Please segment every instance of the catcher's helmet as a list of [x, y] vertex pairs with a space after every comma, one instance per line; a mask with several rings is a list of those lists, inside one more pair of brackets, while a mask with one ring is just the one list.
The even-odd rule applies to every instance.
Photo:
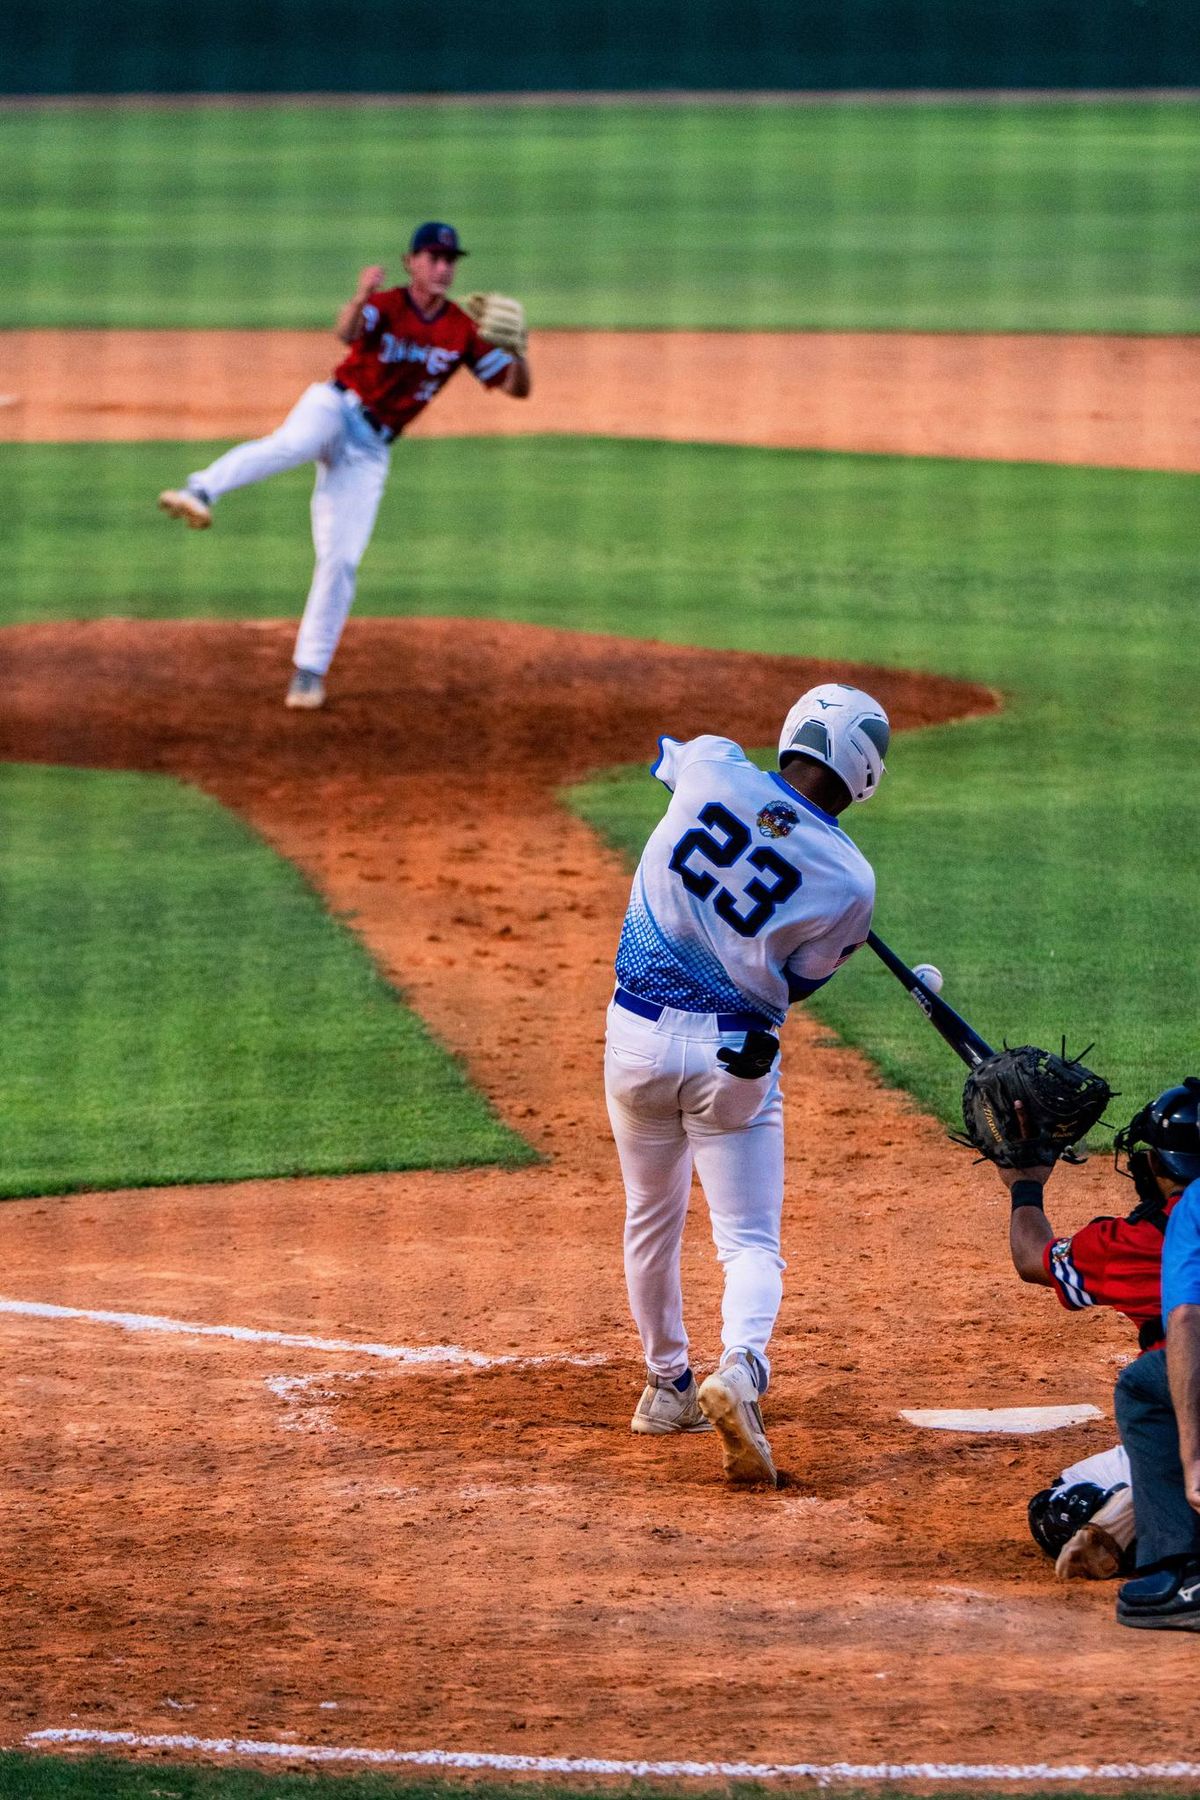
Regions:
[[807, 757], [825, 765], [840, 777], [855, 801], [865, 801], [874, 792], [885, 769], [884, 759], [890, 741], [890, 727], [884, 708], [866, 692], [842, 683], [827, 683], [812, 688], [798, 699], [785, 720], [779, 743], [779, 766], [782, 771], [794, 757]]
[[1165, 1090], [1136, 1114], [1129, 1124], [1116, 1134], [1114, 1142], [1117, 1153], [1132, 1157], [1141, 1144], [1153, 1150], [1159, 1164], [1174, 1178], [1184, 1183], [1200, 1178], [1200, 1078], [1188, 1075], [1182, 1083]]

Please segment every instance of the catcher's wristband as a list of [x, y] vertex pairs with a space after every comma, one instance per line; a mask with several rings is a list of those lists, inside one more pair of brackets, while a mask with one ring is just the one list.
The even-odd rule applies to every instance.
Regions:
[[1012, 1210], [1024, 1207], [1034, 1207], [1044, 1212], [1044, 1191], [1043, 1184], [1033, 1179], [1023, 1178], [1012, 1184], [1010, 1191]]

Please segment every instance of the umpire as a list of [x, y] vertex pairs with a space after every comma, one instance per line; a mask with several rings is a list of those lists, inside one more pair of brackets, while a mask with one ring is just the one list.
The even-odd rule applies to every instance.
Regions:
[[1200, 1630], [1200, 1078], [1189, 1076], [1181, 1086], [1166, 1091], [1135, 1117], [1117, 1139], [1118, 1151], [1127, 1154], [1132, 1172], [1141, 1164], [1188, 1184], [1168, 1220], [1164, 1242], [1161, 1301], [1167, 1345], [1139, 1358], [1122, 1372], [1115, 1390], [1116, 1417], [1131, 1465], [1137, 1521], [1138, 1573], [1118, 1590], [1117, 1622], [1138, 1629]]

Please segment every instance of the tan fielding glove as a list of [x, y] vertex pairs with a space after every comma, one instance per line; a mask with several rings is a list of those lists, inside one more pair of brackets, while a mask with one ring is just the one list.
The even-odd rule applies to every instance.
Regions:
[[473, 320], [481, 336], [494, 346], [505, 349], [523, 358], [527, 350], [527, 330], [525, 310], [520, 302], [510, 297], [494, 293], [471, 293], [461, 303], [463, 309]]

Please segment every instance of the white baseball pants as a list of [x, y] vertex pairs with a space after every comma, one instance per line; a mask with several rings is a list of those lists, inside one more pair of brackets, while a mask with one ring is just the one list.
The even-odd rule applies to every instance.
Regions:
[[630, 1303], [649, 1369], [661, 1377], [680, 1377], [689, 1366], [689, 1339], [684, 1325], [680, 1257], [694, 1165], [704, 1190], [718, 1259], [723, 1268], [722, 1347], [749, 1351], [760, 1363], [763, 1386], [769, 1373], [767, 1347], [781, 1303], [784, 1262], [780, 1254], [784, 1164], [782, 1102], [778, 1065], [755, 1082], [731, 1076], [715, 1058], [720, 1047], [740, 1047], [745, 1032], [720, 1033], [716, 1017], [667, 1009], [653, 1022], [613, 1004], [608, 1011], [605, 1059], [606, 1098], [626, 1191], [625, 1270]]
[[330, 666], [354, 600], [357, 571], [370, 539], [390, 465], [390, 447], [362, 417], [358, 397], [323, 381], [309, 386], [280, 426], [265, 438], [242, 443], [187, 479], [215, 502], [228, 492], [315, 460], [317, 475], [311, 503], [312, 532], [316, 555], [316, 566], [295, 645], [295, 666], [324, 675]]
[[1109, 1450], [1092, 1455], [1066, 1468], [1053, 1485], [1056, 1489], [1084, 1482], [1091, 1482], [1106, 1490], [1121, 1483], [1132, 1485], [1130, 1462], [1123, 1445], [1119, 1444]]

